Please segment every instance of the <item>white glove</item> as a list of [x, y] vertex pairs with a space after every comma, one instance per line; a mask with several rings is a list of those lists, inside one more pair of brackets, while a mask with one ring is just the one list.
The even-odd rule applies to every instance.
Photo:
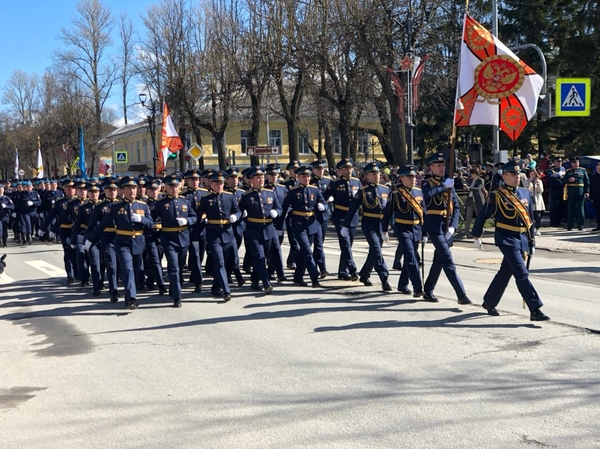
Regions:
[[330, 196], [327, 200], [328, 203], [330, 203], [334, 201], [334, 197], [332, 196]]
[[481, 238], [475, 238], [473, 242], [475, 248], [479, 250], [483, 250], [483, 242]]
[[92, 242], [86, 239], [84, 243], [84, 247], [86, 251], [90, 251], [89, 250], [92, 245]]
[[2, 203], [2, 208], [6, 208], [8, 206], [4, 203]]
[[55, 204], [55, 200], [53, 200], [52, 199], [51, 204]]
[[529, 253], [532, 257], [535, 253], [535, 247], [531, 247], [529, 250]]
[[38, 236], [43, 237], [45, 233], [44, 231], [40, 229], [39, 231], [38, 229]]
[[143, 215], [134, 213], [133, 215], [132, 213], [132, 222], [139, 223], [142, 221], [142, 216]]
[[385, 208], [387, 204], [387, 199], [384, 198], [380, 200], [380, 204], [382, 208]]
[[242, 219], [243, 218], [247, 217], [248, 213], [247, 214], [247, 210], [244, 210], [242, 215]]
[[345, 238], [349, 236], [349, 229], [345, 227], [342, 227], [340, 230], [340, 235]]
[[270, 216], [273, 218], [275, 218], [279, 215], [278, 214], [277, 210], [272, 209], [270, 212]]
[[233, 215], [230, 215], [230, 223], [234, 223], [237, 222], [238, 219], [236, 215], [235, 214], [231, 214]]
[[453, 188], [455, 184], [455, 182], [453, 178], [447, 178], [444, 182], [445, 187], [448, 188]]
[[51, 239], [55, 239], [56, 238], [56, 234], [51, 231], [49, 232], [49, 236]]
[[423, 236], [422, 240], [423, 244], [427, 244], [428, 240], [428, 236]]
[[69, 244], [70, 248], [72, 249], [76, 249], [76, 245], [73, 244]]
[[446, 240], [450, 240], [452, 237], [455, 231], [456, 230], [452, 227], [449, 227], [445, 235]]
[[325, 207], [322, 203], [318, 203], [317, 206], [318, 210], [322, 212], [325, 211]]
[[16, 218], [17, 216], [17, 214], [13, 212], [12, 215], [11, 213], [12, 218]]
[[389, 240], [389, 233], [387, 232], [383, 232], [382, 234], [382, 238], [383, 242], [388, 242]]
[[187, 218], [181, 217], [177, 217], [176, 219], [179, 226], [184, 226], [188, 224], [188, 222]]
[[27, 200], [27, 204], [28, 206], [32, 206], [33, 204], [33, 202], [29, 200], [28, 202]]
[[358, 191], [358, 189], [351, 189], [351, 194], [353, 197], [356, 196], [356, 195]]

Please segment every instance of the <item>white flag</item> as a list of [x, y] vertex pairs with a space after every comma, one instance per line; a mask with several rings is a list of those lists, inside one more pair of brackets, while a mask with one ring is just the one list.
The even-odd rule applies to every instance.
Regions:
[[40, 179], [44, 177], [44, 171], [42, 157], [41, 149], [39, 148], [38, 147], [37, 165], [35, 169], [37, 173], [37, 178]]
[[14, 172], [14, 178], [17, 179], [19, 178], [19, 161], [18, 152], [16, 149], [16, 154]]

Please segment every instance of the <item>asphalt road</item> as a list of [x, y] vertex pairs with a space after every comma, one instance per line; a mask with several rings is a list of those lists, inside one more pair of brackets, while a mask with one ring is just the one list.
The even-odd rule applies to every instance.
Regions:
[[[532, 266], [532, 280], [546, 304], [544, 310], [554, 321], [540, 324], [530, 322], [513, 283], [500, 304], [501, 317], [488, 317], [478, 305], [459, 306], [443, 274], [436, 292], [442, 301], [434, 305], [395, 293], [383, 294], [375, 275], [373, 288], [328, 278], [323, 289], [300, 288], [288, 283], [277, 285], [274, 294], [265, 297], [244, 287], [234, 289], [234, 300], [224, 305], [207, 294], [193, 295], [188, 284], [182, 309], [173, 309], [166, 298], [141, 294], [141, 308], [131, 313], [106, 297], [94, 298], [89, 290], [63, 286], [62, 256], [55, 244], [8, 248], [8, 267], [0, 279], [0, 437], [2, 448], [500, 448], [600, 448], [600, 379], [598, 265], [595, 256], [560, 256], [538, 252]], [[459, 243], [453, 252], [469, 296], [478, 304], [498, 265], [500, 253], [490, 247], [481, 252]], [[329, 271], [335, 272], [339, 252], [334, 240], [327, 241]], [[363, 241], [356, 244], [355, 258], [361, 264], [367, 252]], [[390, 266], [394, 247], [389, 243], [385, 250]], [[392, 286], [396, 286], [398, 273], [393, 271]], [[432, 253], [428, 247], [425, 258], [430, 262]]]

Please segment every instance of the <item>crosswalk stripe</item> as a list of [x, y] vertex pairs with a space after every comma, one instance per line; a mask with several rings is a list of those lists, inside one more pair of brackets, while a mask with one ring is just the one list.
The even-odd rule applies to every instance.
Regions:
[[14, 282], [14, 279], [4, 273], [1, 275], [0, 276], [0, 285], [2, 285], [9, 284]]
[[25, 263], [47, 275], [50, 277], [65, 277], [65, 270], [55, 266], [42, 260], [32, 260], [30, 261], [26, 261]]

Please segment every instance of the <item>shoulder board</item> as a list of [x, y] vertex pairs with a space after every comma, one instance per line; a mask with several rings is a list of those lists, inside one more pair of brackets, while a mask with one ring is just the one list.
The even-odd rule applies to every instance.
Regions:
[[290, 191], [296, 189], [300, 187], [300, 185], [296, 185], [289, 188]]
[[247, 195], [253, 192], [253, 190], [246, 190], [248, 191], [243, 191], [245, 192], [241, 195], [243, 196]]
[[273, 192], [274, 190], [275, 189], [264, 188], [263, 190], [270, 192]]
[[208, 189], [203, 187], [201, 187], [196, 190], [204, 191], [208, 192]]
[[319, 189], [319, 187], [314, 185], [309, 184], [309, 185], [306, 186], [308, 187], [318, 189]]
[[420, 191], [422, 191], [422, 189], [417, 187], [413, 187], [413, 190]]
[[359, 178], [353, 177], [348, 178], [351, 180], [360, 181]]
[[330, 179], [331, 180], [332, 179], [331, 176], [323, 176], [324, 179]]
[[147, 203], [141, 200], [135, 200], [134, 202], [145, 204]]
[[222, 191], [224, 192], [220, 192], [224, 194], [232, 195], [232, 192]]

